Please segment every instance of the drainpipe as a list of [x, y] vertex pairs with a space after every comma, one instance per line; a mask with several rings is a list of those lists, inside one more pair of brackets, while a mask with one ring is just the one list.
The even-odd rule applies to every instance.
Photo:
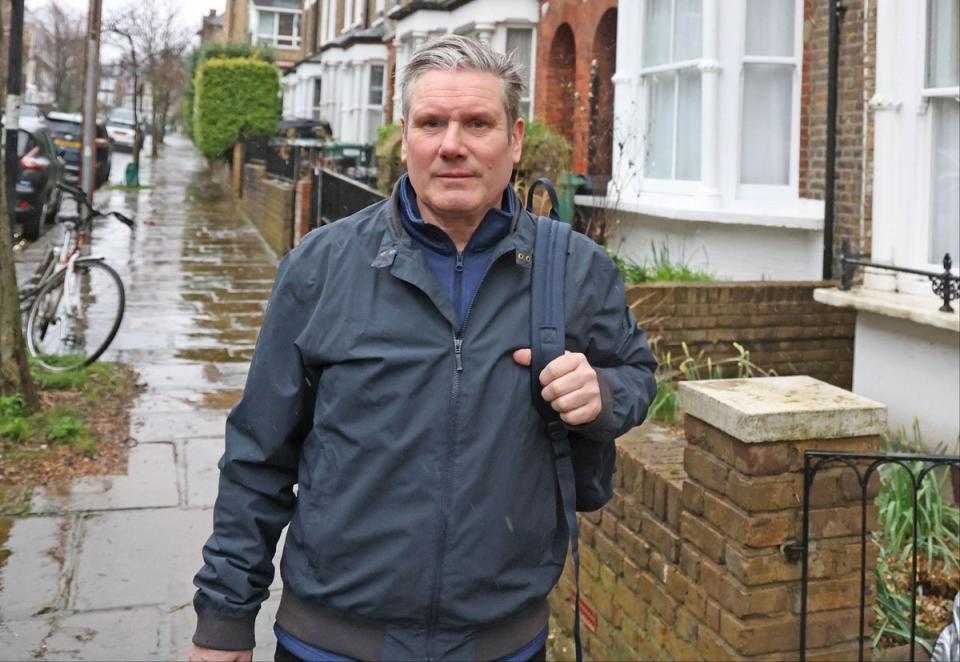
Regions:
[[829, 27], [828, 82], [826, 144], [825, 186], [824, 199], [824, 213], [823, 280], [833, 280], [834, 205], [836, 152], [836, 138], [838, 95], [838, 66], [841, 31], [840, 23], [846, 11], [846, 7], [841, 0], [828, 0], [830, 8]]

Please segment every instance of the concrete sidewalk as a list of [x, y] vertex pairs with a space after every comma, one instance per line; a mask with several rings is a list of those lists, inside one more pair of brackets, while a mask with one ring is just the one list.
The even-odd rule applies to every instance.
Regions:
[[[13, 518], [6, 541], [0, 536], [0, 559], [4, 549], [10, 554], [0, 569], [0, 659], [127, 660], [186, 659], [194, 624], [191, 579], [202, 563], [201, 548], [210, 533], [225, 415], [239, 397], [275, 271], [276, 258], [207, 172], [205, 162], [186, 139], [171, 136], [160, 160], [142, 159], [141, 180], [157, 186], [140, 192], [106, 191], [97, 194], [97, 205], [136, 217], [135, 233], [109, 221], [96, 227], [92, 254], [106, 257], [122, 276], [127, 294], [126, 313], [118, 335], [105, 358], [127, 362], [138, 370], [147, 388], [132, 410], [128, 472], [125, 476], [83, 478], [69, 484], [36, 486], [27, 516]], [[279, 595], [276, 591], [260, 613], [256, 659], [273, 659], [272, 621]], [[43, 251], [44, 239], [18, 257], [18, 274], [24, 278]], [[116, 181], [130, 158], [115, 154], [112, 170]]]

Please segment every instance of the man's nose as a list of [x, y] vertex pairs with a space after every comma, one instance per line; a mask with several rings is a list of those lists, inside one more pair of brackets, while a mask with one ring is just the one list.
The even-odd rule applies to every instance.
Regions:
[[449, 122], [440, 145], [439, 154], [445, 158], [453, 158], [463, 154], [464, 146], [461, 134], [461, 127], [459, 122]]

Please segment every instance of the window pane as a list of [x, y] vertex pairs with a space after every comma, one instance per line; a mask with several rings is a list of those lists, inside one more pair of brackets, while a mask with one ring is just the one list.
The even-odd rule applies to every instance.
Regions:
[[645, 177], [669, 179], [673, 177], [673, 164], [672, 160], [673, 148], [674, 105], [676, 76], [676, 72], [649, 75], [646, 80], [649, 86], [648, 114], [646, 132]]
[[643, 30], [643, 55], [642, 62], [644, 66], [651, 66], [669, 62], [670, 50], [671, 0], [648, 0], [645, 4], [645, 10]]
[[789, 184], [790, 143], [791, 137], [793, 77], [794, 69], [789, 65], [748, 64], [744, 66], [744, 88], [742, 106], [741, 184], [785, 185]]
[[520, 115], [526, 119], [530, 119], [530, 102], [529, 98], [521, 99], [519, 106]]
[[792, 57], [794, 53], [795, 0], [747, 0], [745, 54], [757, 56], [775, 56]]
[[366, 142], [372, 144], [377, 142], [378, 130], [383, 124], [383, 109], [368, 109], [368, 134], [366, 137]]
[[928, 0], [928, 22], [927, 87], [932, 88], [960, 86], [960, 0]]
[[524, 82], [525, 87], [529, 89], [529, 84], [531, 67], [532, 29], [507, 29], [506, 52], [512, 54], [521, 67], [521, 77]]
[[278, 15], [279, 21], [279, 27], [278, 31], [279, 35], [290, 37], [295, 35], [294, 25], [295, 14], [284, 13]]
[[313, 106], [320, 106], [322, 97], [322, 78], [314, 78], [313, 99]]
[[276, 14], [272, 12], [259, 12], [259, 20], [258, 35], [265, 36], [272, 36], [274, 33]]
[[684, 69], [679, 74], [679, 94], [677, 120], [677, 155], [676, 178], [683, 180], [700, 180], [701, 97], [701, 77], [698, 69]]
[[676, 14], [674, 26], [674, 54], [673, 61], [683, 61], [700, 57], [702, 49], [702, 31], [701, 0], [676, 0]]
[[945, 253], [950, 253], [956, 265], [960, 256], [960, 103], [952, 98], [938, 98], [930, 100], [934, 125], [931, 184], [932, 188], [929, 262], [940, 264]]
[[383, 106], [383, 91], [384, 65], [371, 65], [370, 84], [368, 104], [374, 106]]

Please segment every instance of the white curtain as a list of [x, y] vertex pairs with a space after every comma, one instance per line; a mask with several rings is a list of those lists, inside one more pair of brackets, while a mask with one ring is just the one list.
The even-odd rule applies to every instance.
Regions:
[[642, 65], [648, 67], [666, 63], [670, 61], [670, 44], [671, 8], [672, 0], [647, 0], [645, 4]]
[[954, 265], [960, 264], [960, 102], [951, 97], [931, 99], [934, 126], [931, 185], [930, 249], [928, 258], [931, 263], [940, 264], [945, 253], [950, 253]]
[[741, 184], [787, 185], [789, 181], [790, 150], [793, 100], [793, 66], [758, 64], [746, 64], [744, 68], [744, 81], [742, 123]]
[[699, 58], [702, 52], [702, 0], [676, 0], [674, 23], [673, 46], [673, 52], [672, 61], [677, 62]]
[[745, 54], [757, 56], [777, 56], [792, 57], [794, 53], [794, 32], [795, 0], [748, 0], [746, 20], [746, 33]]
[[530, 101], [530, 77], [532, 57], [532, 29], [524, 28], [512, 28], [507, 30], [506, 41], [506, 53], [514, 53], [514, 58], [520, 65], [522, 79], [524, 83], [524, 94], [521, 99], [520, 108], [521, 114], [525, 117], [529, 117]]
[[701, 134], [701, 77], [698, 69], [684, 69], [679, 72], [679, 92], [677, 121], [676, 180], [698, 180], [700, 176], [701, 154], [700, 156]]
[[960, 0], [928, 0], [928, 62], [926, 87], [931, 88], [951, 87], [960, 84]]
[[670, 180], [673, 176], [673, 128], [676, 80], [676, 72], [666, 72], [648, 76], [649, 94], [644, 172], [646, 177]]

